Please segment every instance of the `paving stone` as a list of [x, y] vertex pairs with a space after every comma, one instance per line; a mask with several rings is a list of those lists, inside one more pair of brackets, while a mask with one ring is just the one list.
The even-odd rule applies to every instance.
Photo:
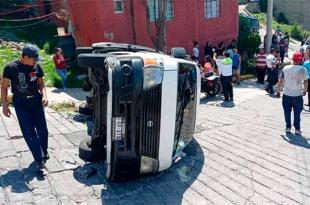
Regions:
[[24, 139], [25, 138], [19, 138], [21, 139], [17, 139], [11, 140], [11, 141], [16, 151], [19, 152], [28, 151], [29, 149]]
[[14, 149], [14, 148], [11, 142], [8, 138], [0, 137], [0, 144], [1, 144], [0, 148], [0, 152], [4, 152], [5, 151]]
[[[0, 186], [0, 204], [6, 204], [7, 203], [5, 197], [4, 191], [2, 187], [3, 186]], [[1, 185], [1, 182], [0, 184]]]
[[[85, 119], [78, 123], [79, 114], [70, 113], [58, 113], [46, 108], [49, 132], [53, 136], [49, 137], [49, 151], [51, 158], [46, 164], [48, 172], [44, 180], [36, 177], [32, 156], [26, 144], [22, 138], [14, 137], [20, 130], [14, 114], [12, 119], [0, 118], [0, 128], [9, 128], [11, 132], [0, 131], [0, 204], [5, 204], [10, 200], [14, 204], [83, 204], [140, 205], [165, 204], [169, 205], [224, 204], [301, 204], [310, 205], [310, 175], [308, 163], [310, 159], [310, 142], [307, 138], [310, 134], [310, 114], [302, 113], [302, 123], [304, 138], [283, 135], [284, 122], [281, 99], [271, 98], [265, 94], [262, 87], [255, 88], [255, 82], [251, 81], [235, 88], [235, 105], [228, 107], [221, 103], [221, 98], [203, 99], [198, 116], [198, 123], [194, 141], [185, 152], [187, 156], [180, 160], [167, 170], [156, 175], [146, 176], [129, 182], [110, 182], [105, 179], [104, 163], [85, 164], [78, 156], [78, 147], [81, 141], [88, 136], [87, 129], [91, 127], [91, 123]], [[82, 179], [77, 176], [75, 170], [78, 166], [85, 167], [94, 166], [98, 174], [88, 179]]]
[[1, 158], [0, 161], [0, 168], [3, 169], [12, 170], [17, 169], [19, 168], [19, 164], [18, 159], [16, 156], [12, 156], [10, 157]]
[[69, 141], [68, 141], [64, 135], [59, 134], [57, 135], [53, 135], [53, 137], [60, 146], [60, 147], [65, 148], [74, 148], [75, 146]]
[[73, 175], [73, 171], [63, 171], [65, 172], [54, 173], [50, 175], [52, 185], [57, 194], [70, 200], [77, 203], [85, 202], [93, 193], [92, 189], [89, 187], [80, 183], [74, 179]]

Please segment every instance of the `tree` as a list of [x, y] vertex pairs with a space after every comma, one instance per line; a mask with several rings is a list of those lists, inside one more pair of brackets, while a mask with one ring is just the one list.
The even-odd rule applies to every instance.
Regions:
[[[149, 0], [141, 0], [141, 2], [144, 7], [146, 15], [147, 33], [153, 44], [154, 48], [158, 49], [158, 50], [166, 52], [167, 50], [167, 31], [166, 18], [167, 0], [150, 0], [154, 2], [154, 11], [150, 11], [149, 2]], [[154, 27], [150, 19], [150, 12], [154, 12], [155, 19], [154, 20]]]
[[249, 23], [246, 18], [244, 18], [240, 17], [239, 24], [239, 28], [238, 47], [239, 51], [242, 53], [246, 52], [249, 57], [252, 58], [252, 57], [261, 43], [261, 39], [258, 32], [251, 32], [250, 28]]

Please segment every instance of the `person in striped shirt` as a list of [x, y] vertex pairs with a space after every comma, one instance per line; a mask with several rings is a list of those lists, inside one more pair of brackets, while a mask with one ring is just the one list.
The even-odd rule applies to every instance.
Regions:
[[266, 60], [267, 54], [266, 56], [265, 49], [262, 47], [260, 47], [259, 51], [255, 56], [255, 61], [257, 76], [257, 83], [262, 84], [264, 84], [265, 75], [266, 71]]

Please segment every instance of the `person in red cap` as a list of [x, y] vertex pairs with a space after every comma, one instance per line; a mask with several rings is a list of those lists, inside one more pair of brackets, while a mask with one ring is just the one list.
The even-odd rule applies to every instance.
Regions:
[[280, 97], [280, 88], [284, 85], [282, 104], [284, 111], [285, 120], [286, 124], [286, 133], [291, 133], [291, 114], [292, 108], [294, 111], [294, 119], [295, 135], [301, 135], [300, 125], [301, 117], [301, 113], [303, 109], [303, 98], [306, 94], [306, 90], [308, 86], [308, 73], [304, 66], [301, 65], [302, 61], [302, 52], [295, 52], [293, 55], [293, 65], [288, 65], [284, 67], [277, 88], [277, 96]]

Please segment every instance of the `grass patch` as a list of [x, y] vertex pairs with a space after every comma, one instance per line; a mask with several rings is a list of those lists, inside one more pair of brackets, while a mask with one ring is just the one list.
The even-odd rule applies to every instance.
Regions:
[[[58, 75], [55, 69], [54, 64], [52, 59], [52, 55], [47, 54], [42, 50], [40, 50], [39, 53], [43, 60], [39, 63], [42, 65], [44, 71], [45, 77], [44, 77], [46, 85], [46, 86], [51, 87], [61, 87], [61, 79]], [[68, 68], [68, 76], [67, 83], [69, 88], [78, 88], [82, 87], [84, 81], [77, 79], [77, 76], [83, 74], [87, 74], [87, 70], [78, 66], [79, 65], [73, 65]], [[12, 61], [19, 59], [21, 55], [21, 52], [7, 47], [0, 47], [0, 75], [2, 75], [4, 67], [6, 64]]]
[[54, 110], [58, 112], [78, 112], [78, 108], [76, 104], [73, 102], [66, 102], [62, 103], [55, 103], [50, 105], [49, 107]]
[[[291, 25], [277, 22], [275, 18], [274, 17], [272, 24], [272, 28], [275, 29], [279, 26], [285, 34], [285, 32], [287, 32], [289, 33], [291, 37], [295, 38], [297, 40], [302, 40], [302, 39], [305, 35], [309, 35], [309, 32], [300, 25], [296, 24]], [[259, 13], [255, 14], [252, 14], [258, 19], [261, 24], [266, 25], [267, 23], [267, 17], [266, 13]]]

